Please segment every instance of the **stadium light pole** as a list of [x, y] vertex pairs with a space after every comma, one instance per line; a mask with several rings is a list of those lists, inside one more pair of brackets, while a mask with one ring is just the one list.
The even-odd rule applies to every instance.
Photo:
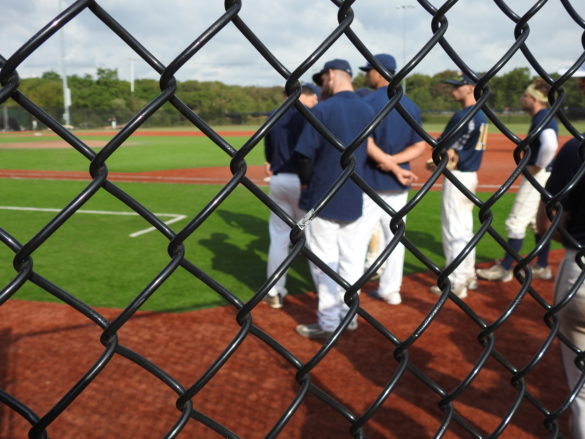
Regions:
[[[71, 124], [70, 110], [71, 102], [71, 94], [70, 90], [68, 86], [65, 59], [65, 51], [64, 32], [64, 28], [61, 28], [60, 33], [60, 51], [61, 71], [63, 87], [63, 94], [64, 108], [63, 119], [66, 126], [70, 126]], [[63, 8], [63, 4], [62, 0], [59, 0], [59, 12], [62, 12]]]
[[[413, 9], [414, 6], [407, 4], [401, 4], [396, 7], [396, 9], [401, 9], [403, 13], [402, 14], [402, 67], [404, 67], [406, 63], [406, 13], [407, 9]], [[406, 76], [403, 81], [403, 86], [404, 94], [406, 94]]]
[[133, 58], [129, 58], [130, 64], [130, 90], [131, 94], [133, 94], [135, 90], [135, 82], [134, 84], [135, 74], [134, 65], [135, 59]]

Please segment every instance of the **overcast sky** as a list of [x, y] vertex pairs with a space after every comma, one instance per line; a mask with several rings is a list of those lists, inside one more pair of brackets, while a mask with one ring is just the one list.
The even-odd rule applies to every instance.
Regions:
[[[95, 74], [97, 67], [117, 69], [121, 79], [130, 80], [133, 65], [134, 77], [158, 79], [159, 75], [133, 52], [87, 9], [24, 61], [17, 69], [21, 77], [37, 76], [50, 69], [61, 73], [60, 32], [64, 35], [66, 74]], [[224, 0], [99, 0], [99, 4], [142, 43], [150, 52], [166, 66], [225, 11]], [[330, 0], [243, 0], [240, 16], [280, 61], [292, 72], [337, 26], [337, 9]], [[386, 52], [393, 54], [401, 67], [406, 59], [415, 55], [432, 36], [431, 17], [415, 0], [357, 0], [354, 4], [355, 19], [352, 28], [373, 53]], [[514, 23], [490, 0], [460, 0], [448, 13], [449, 27], [445, 37], [470, 67], [479, 72], [488, 70], [514, 42]], [[192, 58], [176, 75], [177, 79], [217, 80], [230, 84], [270, 86], [285, 84], [283, 80], [239, 32], [231, 22]], [[581, 45], [582, 30], [575, 24], [558, 0], [551, 0], [530, 22], [531, 32], [526, 44], [549, 73], [568, 66], [585, 50]], [[60, 3], [65, 7], [73, 4], [73, 0], [2, 0], [0, 19], [0, 54], [7, 58], [58, 14]], [[365, 63], [362, 56], [343, 35], [302, 79], [306, 80], [330, 58], [343, 58], [349, 60], [355, 72]], [[459, 70], [438, 45], [413, 72], [432, 74], [448, 69]], [[518, 15], [524, 14], [537, 0], [508, 0]], [[528, 63], [520, 53], [512, 59], [502, 72], [518, 67], [528, 67]], [[585, 18], [585, 0], [572, 0], [574, 8]], [[432, 3], [439, 8], [445, 2], [436, 0]]]

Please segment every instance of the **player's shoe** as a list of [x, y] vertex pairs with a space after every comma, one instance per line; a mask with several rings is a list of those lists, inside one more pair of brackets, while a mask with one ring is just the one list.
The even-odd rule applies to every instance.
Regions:
[[513, 279], [513, 271], [510, 269], [506, 269], [500, 264], [498, 263], [489, 268], [483, 269], [477, 269], [476, 272], [479, 277], [486, 280], [495, 281], [508, 282]]
[[478, 288], [477, 278], [475, 277], [471, 278], [470, 278], [467, 283], [467, 289], [470, 290], [477, 290]]
[[400, 293], [398, 292], [393, 292], [384, 297], [384, 299], [388, 304], [393, 305], [398, 305], [402, 302]]
[[532, 265], [531, 268], [533, 277], [540, 279], [547, 280], [551, 279], [553, 277], [552, 272], [549, 266], [541, 267], [537, 265]]
[[297, 333], [302, 336], [310, 339], [321, 340], [325, 340], [329, 338], [332, 334], [332, 332], [323, 330], [317, 322], [312, 324], [301, 324], [297, 325], [296, 330]]
[[272, 308], [276, 309], [280, 309], [283, 308], [284, 301], [284, 297], [279, 293], [278, 293], [274, 296], [272, 296], [268, 294], [262, 299], [262, 301]]
[[356, 317], [348, 324], [347, 329], [347, 330], [352, 331], [354, 331], [358, 328], [358, 324], [357, 317]]
[[[468, 288], [467, 285], [458, 285], [460, 286], [455, 286], [452, 290], [452, 291], [455, 295], [461, 299], [463, 299], [467, 297], [468, 296], [467, 292]], [[430, 292], [438, 296], [442, 295], [442, 291], [441, 290], [438, 286], [435, 285], [430, 287]]]
[[387, 295], [383, 295], [377, 290], [373, 290], [370, 292], [370, 296], [378, 300], [384, 301], [385, 302], [391, 305], [397, 305], [401, 304], [401, 296], [399, 292], [392, 292]]

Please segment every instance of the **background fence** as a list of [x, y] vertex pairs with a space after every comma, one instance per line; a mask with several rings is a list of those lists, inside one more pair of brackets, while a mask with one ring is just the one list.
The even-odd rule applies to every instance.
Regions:
[[[225, 1], [225, 13], [168, 65], [164, 65], [100, 6], [99, 2], [79, 0], [56, 17], [46, 17], [49, 24], [13, 53], [0, 56], [0, 104], [11, 100], [66, 141], [87, 163], [91, 181], [26, 242], [16, 240], [17, 230], [0, 229], [0, 240], [12, 254], [13, 276], [0, 292], [0, 313], [23, 286], [32, 283], [72, 309], [100, 333], [90, 342], [101, 342], [101, 355], [90, 365], [76, 364], [76, 358], [67, 359], [77, 371], [82, 370], [81, 378], [60, 392], [47, 411], [37, 412], [34, 397], [31, 401], [9, 391], [10, 376], [1, 379], [0, 400], [2, 417], [17, 416], [30, 425], [29, 438], [49, 438], [53, 427], [91, 387], [99, 387], [109, 380], [115, 359], [123, 358], [150, 374], [150, 385], [166, 387], [174, 396], [176, 411], [174, 424], [168, 425], [164, 437], [180, 437], [193, 424], [224, 437], [287, 436], [286, 426], [294, 420], [295, 414], [315, 396], [324, 406], [323, 416], [337, 418], [347, 425], [347, 436], [368, 437], [368, 428], [384, 410], [385, 401], [415, 385], [434, 396], [440, 413], [432, 436], [497, 437], [507, 433], [522, 405], [530, 405], [551, 437], [565, 437], [562, 420], [575, 393], [572, 388], [558, 394], [551, 407], [549, 398], [526, 385], [532, 377], [540, 384], [551, 377], [539, 375], [539, 365], [561, 343], [568, 342], [558, 334], [558, 308], [551, 305], [549, 296], [538, 288], [524, 270], [543, 242], [525, 257], [517, 255], [516, 290], [498, 317], [488, 317], [455, 297], [443, 293], [409, 334], [399, 334], [387, 327], [380, 316], [364, 308], [357, 291], [363, 284], [350, 285], [340, 278], [352, 314], [360, 314], [360, 320], [380, 341], [376, 352], [356, 352], [357, 357], [377, 356], [394, 362], [379, 394], [373, 395], [364, 410], [356, 411], [322, 386], [314, 376], [349, 336], [342, 331], [315, 352], [295, 354], [279, 341], [280, 337], [255, 318], [260, 302], [276, 279], [271, 276], [247, 302], [203, 271], [186, 254], [186, 242], [239, 186], [291, 224], [292, 220], [278, 210], [262, 189], [249, 178], [246, 157], [262, 145], [262, 140], [281, 112], [265, 121], [241, 148], [236, 148], [176, 96], [174, 74], [227, 25], [234, 25], [241, 33], [286, 81], [288, 98], [278, 110], [293, 106], [300, 92], [299, 77], [320, 67], [327, 58], [327, 50], [340, 38], [348, 38], [368, 61], [374, 57], [352, 28], [354, 1], [336, 2], [339, 26], [292, 72], [283, 66], [239, 16], [243, 1]], [[90, 11], [160, 75], [160, 94], [130, 118], [126, 124], [98, 153], [94, 151], [63, 125], [19, 90], [18, 66], [53, 37], [57, 31], [84, 11]], [[168, 262], [124, 308], [109, 318], [36, 270], [34, 257], [90, 200], [103, 194], [115, 198], [148, 222], [167, 243]], [[171, 105], [183, 119], [204, 133], [228, 158], [232, 178], [184, 227], [176, 231], [110, 178], [108, 162], [116, 159], [123, 144], [165, 105]], [[165, 369], [148, 359], [148, 355], [137, 351], [123, 343], [139, 317], [139, 308], [152, 299], [178, 268], [201, 281], [201, 287], [213, 291], [230, 305], [222, 323], [239, 327], [231, 339], [222, 338], [225, 347], [199, 375], [177, 379], [170, 368]], [[294, 393], [283, 407], [269, 407], [272, 425], [264, 431], [256, 428], [251, 420], [238, 418], [230, 428], [221, 420], [221, 400], [213, 414], [200, 410], [194, 398], [203, 398], [233, 358], [252, 340], [280, 358], [280, 367], [289, 373], [274, 385], [274, 394], [294, 387]], [[539, 0], [521, 17], [505, 1], [494, 1], [492, 5], [516, 24], [514, 39], [503, 58], [478, 79], [477, 101], [492, 123], [517, 146], [510, 152], [517, 164], [514, 172], [486, 202], [469, 195], [481, 212], [476, 239], [465, 248], [465, 255], [480, 238], [491, 235], [505, 248], [505, 240], [491, 225], [490, 210], [509, 191], [516, 177], [525, 169], [527, 143], [514, 134], [485, 103], [490, 93], [490, 81], [513, 56], [522, 55], [538, 74], [553, 86], [549, 100], [553, 111], [574, 137], [580, 136], [562, 110], [566, 75], [555, 81], [539, 63], [526, 44], [531, 19], [548, 2]], [[414, 359], [422, 338], [451, 302], [466, 320], [478, 343], [457, 346], [464, 354], [473, 356], [472, 367], [456, 382], [445, 384]], [[487, 432], [463, 415], [458, 403], [477, 382], [480, 374], [495, 365], [504, 371], [510, 395]], [[428, 12], [433, 34], [426, 45], [391, 79], [389, 107], [395, 107], [401, 94], [399, 83], [438, 45], [466, 75], [477, 76], [445, 39], [450, 9], [462, 1], [446, 1], [439, 9], [429, 1], [419, 0], [417, 6]], [[508, 337], [509, 325], [527, 302], [531, 302], [534, 320], [541, 322], [541, 344], [521, 363], [507, 356], [497, 341]], [[420, 200], [427, 196], [434, 179], [446, 171], [443, 162], [396, 219], [395, 229], [410, 253], [414, 254], [441, 284], [455, 266], [439, 267], [412, 243], [400, 218], [415, 213]], [[292, 255], [315, 260], [305, 245], [302, 225], [294, 225]], [[69, 427], [79, 436], [89, 437], [100, 428], [82, 421]], [[568, 14], [583, 30], [585, 23], [567, 0], [560, 1]], [[230, 391], [236, 393], [250, 370], [240, 370]], [[445, 149], [430, 134], [421, 131], [435, 150]], [[489, 389], [481, 396], [497, 406], [500, 395], [490, 394]], [[125, 388], [124, 379], [115, 379], [114, 389]], [[140, 437], [119, 430], [116, 437]], [[16, 319], [26, 327], [28, 317], [23, 314]], [[256, 381], [269, 379], [257, 373], [252, 375]], [[573, 65], [578, 67], [585, 59], [585, 52]], [[213, 338], [217, 333], [191, 334]], [[263, 366], [237, 363], [242, 368]], [[148, 424], [149, 419], [139, 419], [136, 424]], [[388, 368], [388, 364], [380, 361], [379, 368]], [[350, 172], [339, 179], [354, 178]], [[518, 334], [517, 345], [522, 344], [522, 334]], [[242, 404], [255, 404], [244, 397]], [[399, 429], [399, 421], [388, 429]], [[292, 256], [283, 269], [294, 261]], [[371, 394], [367, 388], [357, 390]], [[87, 229], [88, 234], [101, 232]], [[2, 260], [4, 271], [9, 266]]]

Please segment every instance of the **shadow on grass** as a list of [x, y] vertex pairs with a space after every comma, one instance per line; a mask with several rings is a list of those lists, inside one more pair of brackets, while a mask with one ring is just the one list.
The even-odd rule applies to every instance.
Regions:
[[[245, 213], [218, 209], [217, 213], [227, 226], [225, 232], [213, 232], [208, 239], [201, 240], [200, 244], [206, 247], [212, 252], [213, 256], [211, 263], [213, 269], [230, 276], [247, 287], [247, 291], [233, 291], [243, 300], [248, 300], [255, 291], [262, 285], [266, 278], [266, 265], [268, 245], [268, 225], [266, 220], [257, 216]], [[308, 266], [303, 257], [298, 257], [288, 271], [287, 288], [291, 294], [306, 292], [312, 288]]]

